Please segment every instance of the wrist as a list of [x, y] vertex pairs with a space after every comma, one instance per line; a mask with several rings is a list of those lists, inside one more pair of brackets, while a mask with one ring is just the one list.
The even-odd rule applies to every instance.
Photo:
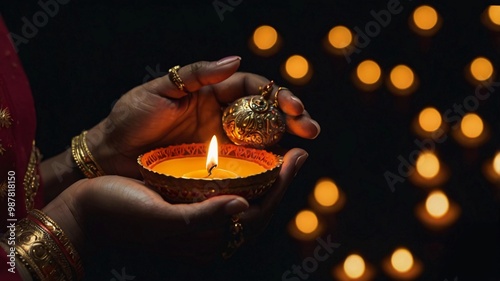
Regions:
[[102, 169], [105, 175], [115, 175], [126, 176], [132, 178], [139, 178], [140, 174], [139, 170], [135, 164], [137, 160], [121, 153], [117, 148], [118, 144], [112, 141], [113, 137], [109, 131], [106, 119], [87, 131], [86, 144], [96, 163], [98, 163]]
[[[82, 252], [85, 240], [84, 229], [82, 228], [83, 224], [83, 219], [84, 217], [80, 209], [76, 203], [79, 197], [78, 184], [74, 184], [71, 188], [73, 190], [64, 192], [42, 209], [43, 212], [49, 217], [62, 229], [69, 240], [71, 242], [78, 252]], [[68, 192], [72, 192], [71, 196], [66, 195]]]
[[19, 221], [16, 227], [16, 240], [15, 246], [16, 258], [24, 267], [29, 275], [36, 280], [82, 280], [84, 273], [82, 261], [76, 246], [81, 241], [77, 236], [78, 231], [74, 231], [71, 226], [73, 225], [67, 217], [61, 220], [61, 214], [68, 214], [70, 209], [60, 208], [62, 205], [53, 204], [51, 208], [47, 208], [46, 213], [38, 209], [34, 209], [29, 212], [27, 217]]

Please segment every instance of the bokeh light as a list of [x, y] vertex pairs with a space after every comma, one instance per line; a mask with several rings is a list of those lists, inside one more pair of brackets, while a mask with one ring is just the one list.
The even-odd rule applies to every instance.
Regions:
[[380, 67], [375, 61], [371, 60], [365, 60], [359, 64], [356, 70], [356, 74], [357, 76], [359, 81], [365, 84], [370, 85], [374, 84], [378, 82], [381, 76], [381, 69]]
[[360, 277], [364, 274], [366, 266], [365, 263], [364, 259], [360, 256], [356, 254], [350, 254], [345, 260], [343, 266], [346, 275], [352, 279], [356, 279]]
[[500, 152], [497, 152], [493, 160], [492, 166], [493, 164], [493, 169], [497, 175], [500, 175]]
[[253, 41], [256, 47], [260, 49], [261, 50], [266, 50], [270, 49], [275, 46], [278, 40], [278, 34], [276, 30], [272, 27], [268, 25], [262, 25], [255, 30], [253, 34]]
[[420, 113], [418, 118], [419, 124], [422, 129], [427, 132], [433, 132], [440, 128], [440, 127], [442, 123], [442, 119], [441, 115], [437, 109], [433, 107], [428, 107], [423, 109]]
[[286, 62], [285, 68], [288, 75], [293, 78], [298, 79], [302, 78], [306, 76], [309, 70], [309, 64], [307, 60], [302, 56], [298, 55], [294, 55], [290, 57], [289, 57]]
[[415, 82], [415, 75], [412, 69], [405, 65], [401, 64], [394, 67], [391, 71], [389, 75], [389, 80], [390, 84], [393, 88], [394, 92], [398, 94], [408, 94], [413, 87]]
[[418, 157], [416, 163], [416, 169], [419, 174], [423, 177], [427, 179], [430, 179], [435, 177], [439, 172], [440, 168], [440, 164], [439, 160], [436, 155], [432, 152], [428, 151], [424, 152], [422, 152]]
[[337, 49], [342, 49], [347, 47], [351, 44], [353, 40], [353, 36], [351, 31], [347, 28], [347, 27], [339, 25], [341, 26], [336, 26], [331, 29], [328, 34], [328, 41], [331, 46]]
[[282, 66], [281, 72], [283, 77], [293, 84], [302, 85], [308, 82], [312, 76], [312, 69], [308, 60], [304, 57], [300, 55], [296, 54], [289, 57]]
[[394, 269], [399, 272], [407, 272], [413, 267], [414, 261], [413, 256], [409, 250], [405, 248], [397, 248], [393, 253], [391, 257], [391, 264]]
[[492, 77], [494, 70], [492, 63], [486, 58], [484, 57], [477, 57], [471, 62], [470, 67], [470, 72], [473, 78], [478, 81], [484, 81], [488, 80]]
[[414, 10], [412, 17], [413, 17], [413, 21], [416, 27], [422, 30], [430, 30], [437, 26], [439, 16], [435, 9], [432, 7], [428, 5], [422, 5]]
[[318, 227], [318, 219], [315, 213], [309, 210], [302, 210], [296, 215], [295, 219], [295, 223], [298, 230], [304, 233], [308, 234], [314, 232]]
[[500, 26], [500, 5], [490, 5], [487, 11], [488, 17], [491, 23], [495, 24]]
[[314, 197], [316, 201], [319, 205], [327, 207], [332, 206], [338, 201], [339, 197], [339, 191], [337, 186], [332, 180], [328, 178], [324, 178], [319, 180], [316, 184], [314, 191]]
[[432, 217], [436, 218], [440, 218], [442, 217], [448, 212], [449, 208], [449, 201], [446, 195], [441, 191], [432, 191], [427, 198], [425, 203], [425, 207], [427, 211]]
[[460, 124], [460, 128], [464, 136], [468, 137], [469, 138], [475, 138], [479, 137], [482, 133], [484, 128], [484, 124], [482, 120], [477, 114], [473, 113], [467, 113], [462, 119]]

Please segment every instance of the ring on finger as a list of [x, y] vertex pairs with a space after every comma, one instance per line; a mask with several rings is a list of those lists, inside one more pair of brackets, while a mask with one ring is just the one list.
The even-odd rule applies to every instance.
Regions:
[[175, 84], [178, 89], [187, 93], [184, 82], [183, 82], [178, 73], [178, 71], [180, 68], [179, 64], [169, 69], [168, 74], [168, 76], [170, 80], [173, 84]]
[[244, 228], [240, 221], [239, 216], [235, 215], [236, 216], [232, 216], [229, 230], [230, 238], [230, 239], [227, 244], [226, 248], [222, 254], [222, 258], [226, 259], [230, 258], [236, 251], [244, 242], [245, 241], [243, 233]]
[[281, 90], [288, 90], [288, 88], [284, 87], [279, 87], [275, 94], [274, 95], [274, 101], [273, 105], [276, 107], [278, 107], [279, 104], [278, 99], [278, 95]]

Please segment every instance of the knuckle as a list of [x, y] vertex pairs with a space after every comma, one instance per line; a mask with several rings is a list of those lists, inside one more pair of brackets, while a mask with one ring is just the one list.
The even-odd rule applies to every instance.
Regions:
[[190, 64], [190, 70], [191, 74], [197, 75], [200, 71], [200, 70], [205, 68], [209, 63], [210, 62], [204, 61], [200, 61], [195, 63]]

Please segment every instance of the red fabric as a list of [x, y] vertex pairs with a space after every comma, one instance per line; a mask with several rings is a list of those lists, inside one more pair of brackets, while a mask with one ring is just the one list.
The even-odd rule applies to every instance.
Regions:
[[[15, 171], [16, 177], [16, 208], [15, 213], [17, 220], [26, 216], [25, 194], [23, 182], [31, 153], [33, 141], [35, 136], [36, 118], [33, 99], [31, 93], [30, 86], [26, 77], [20, 61], [15, 51], [9, 36], [8, 31], [2, 20], [0, 24], [0, 107], [9, 109], [12, 120], [12, 125], [8, 128], [0, 128], [0, 142], [6, 151], [0, 157], [0, 183], [5, 181], [9, 171]], [[2, 223], [2, 228], [0, 231], [4, 231], [3, 223], [8, 217], [6, 205], [7, 200], [5, 196], [1, 202], [0, 219]]]
[[[10, 39], [9, 33], [0, 15], [0, 109], [8, 108], [12, 119], [12, 124], [8, 127], [0, 127], [0, 143], [5, 150], [0, 157], [0, 184], [7, 181], [8, 171], [15, 171], [15, 217], [18, 221], [27, 215], [25, 200], [25, 194], [23, 182], [29, 161], [35, 136], [36, 122], [36, 118], [34, 104], [29, 83], [19, 59]], [[16, 275], [7, 271], [9, 267], [7, 263], [9, 260], [4, 250], [0, 248], [0, 280], [21, 280], [16, 271]], [[0, 199], [0, 233], [6, 232], [6, 228], [9, 223], [7, 219], [12, 217], [8, 216], [7, 195]], [[35, 204], [35, 208], [40, 208], [41, 198], [39, 190]]]

